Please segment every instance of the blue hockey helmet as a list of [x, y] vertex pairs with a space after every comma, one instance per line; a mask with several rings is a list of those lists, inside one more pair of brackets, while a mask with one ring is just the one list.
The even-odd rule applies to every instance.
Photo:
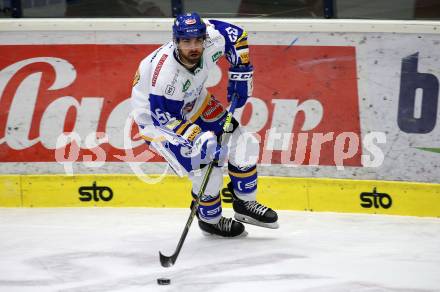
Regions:
[[198, 14], [194, 12], [191, 13], [181, 14], [177, 16], [174, 22], [173, 27], [173, 38], [176, 40], [183, 38], [191, 38], [206, 37], [206, 25]]

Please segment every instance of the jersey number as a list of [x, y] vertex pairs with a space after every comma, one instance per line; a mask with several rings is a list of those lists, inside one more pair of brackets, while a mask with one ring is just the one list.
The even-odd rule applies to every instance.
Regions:
[[155, 118], [160, 124], [164, 124], [168, 122], [171, 118], [171, 116], [168, 112], [164, 112], [160, 109], [159, 108], [155, 110]]
[[232, 27], [228, 27], [224, 30], [228, 33], [228, 36], [231, 42], [236, 42], [238, 38], [238, 30]]

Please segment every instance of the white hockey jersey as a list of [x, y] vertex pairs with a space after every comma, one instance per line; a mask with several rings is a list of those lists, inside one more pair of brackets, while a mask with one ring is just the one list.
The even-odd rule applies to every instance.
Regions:
[[163, 129], [181, 135], [194, 123], [210, 100], [210, 95], [205, 87], [209, 72], [223, 55], [226, 55], [227, 59], [232, 66], [249, 63], [249, 53], [247, 41], [247, 33], [241, 28], [226, 22], [214, 20], [204, 21], [207, 25], [207, 37], [205, 41], [205, 47], [199, 67], [191, 72], [178, 62], [175, 45], [172, 41], [162, 46], [141, 61], [133, 83], [131, 102], [133, 109], [133, 116], [140, 129], [141, 133], [145, 139], [150, 140], [165, 136], [168, 140], [170, 135], [164, 135]]

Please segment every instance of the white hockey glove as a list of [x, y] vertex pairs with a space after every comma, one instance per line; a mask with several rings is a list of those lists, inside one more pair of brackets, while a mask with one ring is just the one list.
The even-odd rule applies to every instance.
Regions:
[[204, 162], [208, 163], [213, 160], [217, 160], [219, 166], [224, 166], [227, 155], [227, 150], [226, 146], [222, 147], [218, 144], [217, 140], [217, 136], [211, 131], [206, 131], [208, 132], [203, 132], [197, 136], [194, 140], [193, 147], [193, 152], [197, 152], [200, 153], [200, 157]]

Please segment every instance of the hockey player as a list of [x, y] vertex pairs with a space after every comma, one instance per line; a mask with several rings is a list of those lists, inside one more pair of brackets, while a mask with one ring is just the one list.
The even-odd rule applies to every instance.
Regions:
[[[206, 233], [229, 237], [234, 237], [247, 234], [242, 222], [270, 228], [278, 228], [278, 217], [275, 211], [257, 202], [256, 198], [257, 184], [257, 162], [259, 155], [259, 144], [255, 137], [243, 129], [236, 120], [232, 120], [233, 126], [227, 133], [228, 137], [221, 145], [217, 145], [217, 139], [222, 133], [222, 128], [227, 112], [221, 103], [206, 90], [205, 85], [209, 73], [221, 56], [225, 55], [230, 64], [227, 97], [229, 102], [234, 94], [238, 97], [237, 107], [242, 107], [252, 92], [253, 67], [250, 62], [246, 31], [230, 23], [215, 20], [203, 21], [197, 13], [189, 13], [177, 16], [172, 27], [173, 33], [173, 41], [166, 43], [141, 61], [133, 85], [131, 100], [134, 111], [134, 118], [144, 139], [152, 147], [164, 157], [175, 172], [180, 176], [187, 175], [192, 182], [192, 196], [196, 196], [200, 190], [206, 164], [215, 159], [219, 161], [213, 170], [204, 193], [201, 197], [197, 215], [200, 228]], [[226, 160], [230, 179], [228, 188], [233, 195], [233, 207], [236, 221], [222, 216], [220, 193], [223, 181], [222, 167]]]

